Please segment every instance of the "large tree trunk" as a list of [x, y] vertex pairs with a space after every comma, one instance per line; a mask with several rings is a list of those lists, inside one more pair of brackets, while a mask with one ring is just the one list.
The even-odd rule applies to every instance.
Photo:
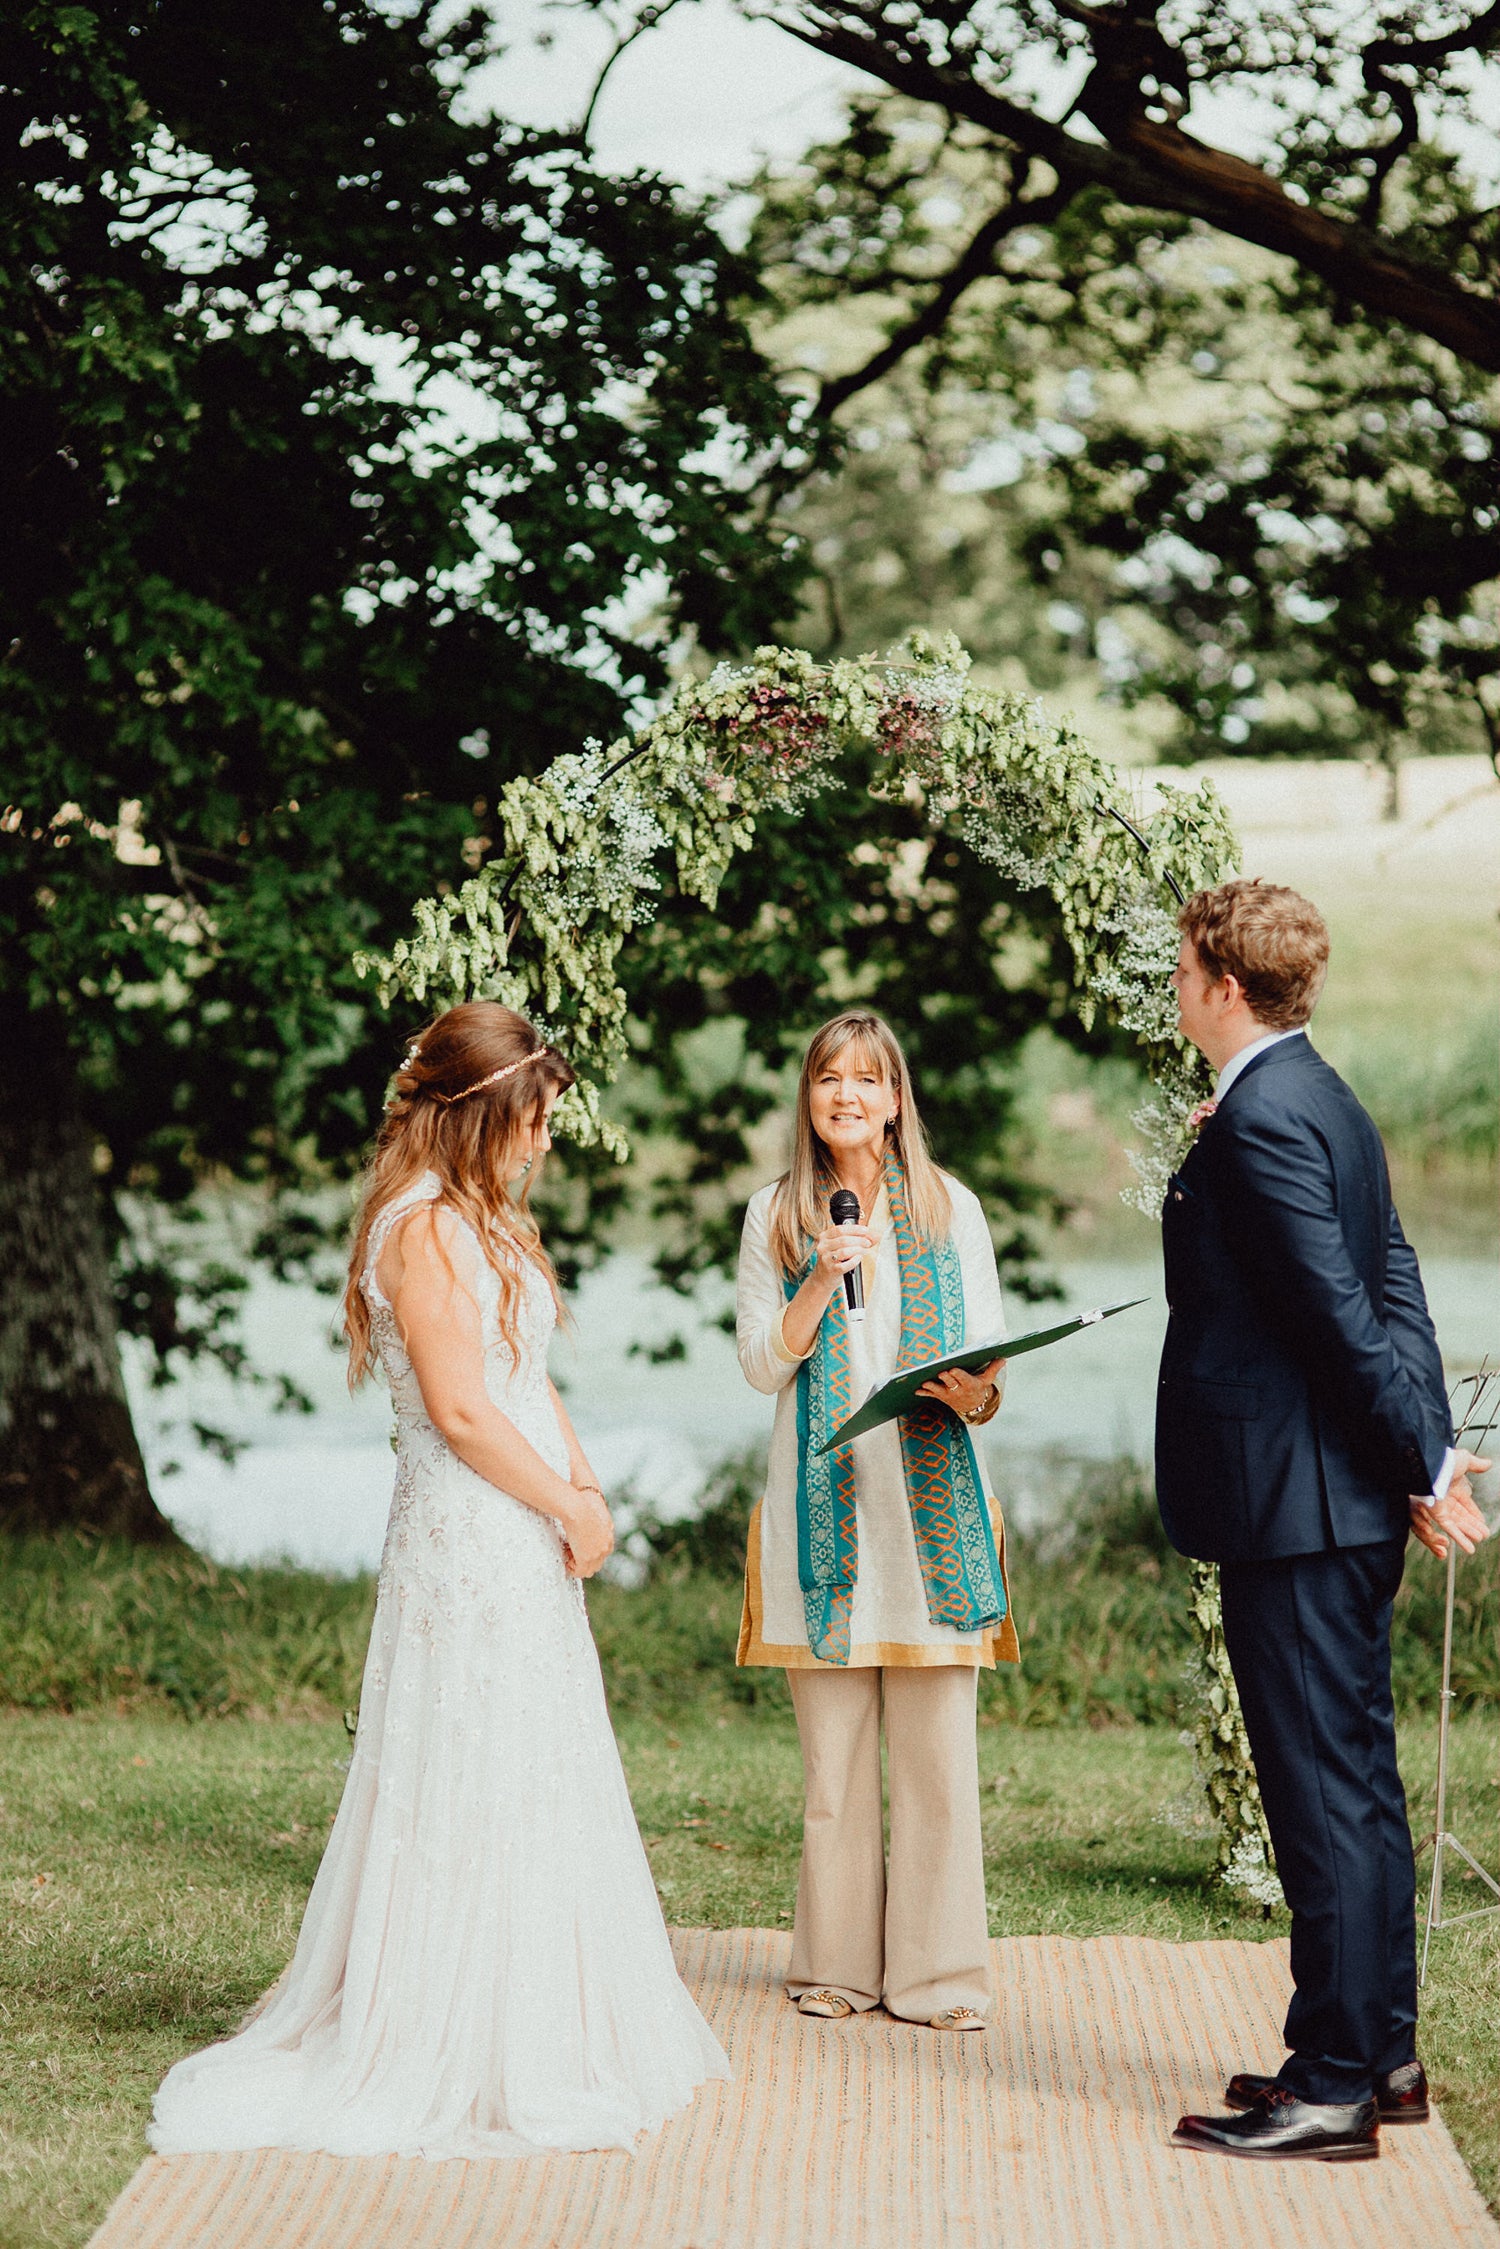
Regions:
[[8, 999], [0, 1003], [0, 1049], [4, 1090], [0, 1103], [0, 1529], [41, 1532], [68, 1527], [155, 1543], [176, 1537], [153, 1503], [122, 1380], [106, 1240], [92, 1158], [73, 1060], [59, 1018]]

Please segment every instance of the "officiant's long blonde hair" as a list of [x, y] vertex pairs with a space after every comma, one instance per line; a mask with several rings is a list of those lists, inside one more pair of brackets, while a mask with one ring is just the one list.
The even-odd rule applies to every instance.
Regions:
[[812, 1126], [810, 1092], [821, 1073], [851, 1046], [859, 1048], [858, 1057], [895, 1091], [898, 1106], [886, 1129], [886, 1145], [901, 1164], [905, 1179], [908, 1214], [917, 1237], [927, 1243], [943, 1239], [951, 1226], [952, 1206], [947, 1187], [931, 1156], [904, 1053], [888, 1023], [870, 1011], [850, 1008], [821, 1027], [810, 1041], [799, 1078], [791, 1164], [777, 1184], [770, 1217], [769, 1238], [773, 1259], [788, 1277], [799, 1278], [807, 1265], [807, 1243], [828, 1225], [828, 1198], [836, 1184], [828, 1151]]

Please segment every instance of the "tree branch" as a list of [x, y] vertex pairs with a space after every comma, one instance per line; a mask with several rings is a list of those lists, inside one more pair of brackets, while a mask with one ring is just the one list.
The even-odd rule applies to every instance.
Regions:
[[578, 142], [583, 149], [588, 148], [595, 110], [614, 67], [630, 46], [644, 33], [657, 27], [675, 4], [677, 0], [652, 0], [642, 10], [629, 31], [618, 37], [613, 50], [602, 66], [589, 97], [578, 131]]
[[1421, 68], [1461, 51], [1481, 51], [1500, 43], [1500, 0], [1496, 1], [1479, 16], [1447, 33], [1428, 39], [1408, 40], [1387, 36], [1378, 37], [1361, 51], [1368, 84], [1371, 65], [1378, 69], [1398, 64]]
[[1206, 218], [1227, 232], [1290, 258], [1325, 281], [1338, 295], [1357, 300], [1370, 313], [1396, 318], [1475, 365], [1500, 373], [1500, 302], [1479, 296], [1448, 275], [1413, 258], [1365, 226], [1292, 201], [1278, 182], [1252, 164], [1208, 147], [1175, 126], [1159, 126], [1141, 118], [1130, 129], [1131, 152], [1148, 160], [1166, 192], [1166, 207]]
[[1201, 220], [1225, 233], [1289, 258], [1373, 315], [1399, 320], [1477, 366], [1500, 373], [1500, 302], [1478, 295], [1441, 269], [1423, 263], [1361, 223], [1294, 201], [1281, 183], [1260, 167], [1195, 139], [1174, 122], [1155, 123], [1141, 111], [1106, 110], [1106, 145], [1081, 140], [1034, 111], [905, 46], [823, 15], [808, 22], [782, 16], [775, 19], [803, 43], [851, 65], [911, 98], [958, 115], [1051, 165], [1060, 178], [1099, 184], [1128, 204]]
[[1500, 0], [1480, 16], [1448, 33], [1428, 40], [1405, 40], [1387, 36], [1372, 40], [1362, 51], [1361, 62], [1363, 82], [1370, 93], [1384, 93], [1398, 118], [1397, 129], [1375, 153], [1375, 167], [1362, 209], [1366, 224], [1378, 224], [1385, 185], [1394, 164], [1419, 137], [1420, 121], [1415, 89], [1392, 74], [1395, 66], [1423, 69], [1457, 51], [1481, 50], [1500, 41]]
[[1048, 194], [1024, 202], [1014, 195], [984, 222], [919, 312], [892, 332], [886, 343], [858, 369], [822, 385], [815, 409], [821, 417], [829, 417], [852, 396], [879, 380], [916, 346], [938, 333], [962, 294], [993, 270], [994, 252], [1006, 235], [1022, 224], [1051, 222], [1076, 192], [1077, 183], [1061, 184]]
[[1420, 122], [1415, 95], [1410, 88], [1382, 73], [1372, 73], [1367, 60], [1365, 75], [1367, 87], [1387, 95], [1396, 114], [1397, 128], [1373, 151], [1359, 151], [1361, 155], [1373, 154], [1373, 168], [1361, 209], [1362, 222], [1373, 227], [1380, 223], [1386, 183], [1397, 162], [1419, 138]]

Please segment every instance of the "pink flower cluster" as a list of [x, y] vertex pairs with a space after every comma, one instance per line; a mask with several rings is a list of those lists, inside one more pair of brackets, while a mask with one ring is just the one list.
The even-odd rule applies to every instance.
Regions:
[[877, 746], [884, 755], [892, 755], [899, 751], [937, 747], [947, 713], [907, 689], [890, 696], [883, 707], [876, 733]]
[[783, 772], [800, 771], [813, 761], [826, 742], [829, 727], [825, 713], [807, 708], [796, 691], [770, 684], [760, 684], [748, 693], [749, 710], [742, 710], [723, 724], [734, 756], [750, 754], [780, 767]]

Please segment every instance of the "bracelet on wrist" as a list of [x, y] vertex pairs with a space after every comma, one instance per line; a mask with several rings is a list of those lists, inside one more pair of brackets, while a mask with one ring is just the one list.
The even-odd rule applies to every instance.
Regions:
[[999, 1408], [999, 1386], [992, 1382], [989, 1386], [987, 1394], [976, 1409], [961, 1415], [961, 1419], [969, 1426], [977, 1426], [988, 1422]]

